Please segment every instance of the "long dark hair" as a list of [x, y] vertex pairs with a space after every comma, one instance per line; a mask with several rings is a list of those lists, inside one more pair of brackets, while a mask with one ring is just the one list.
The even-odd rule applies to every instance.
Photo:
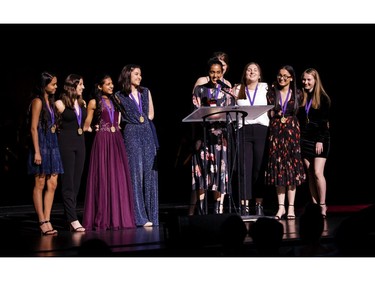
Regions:
[[[129, 95], [131, 92], [131, 73], [134, 69], [138, 68], [140, 69], [142, 68], [138, 65], [134, 64], [129, 64], [124, 66], [119, 76], [118, 80], [118, 84], [121, 92], [127, 94], [125, 95]], [[140, 86], [138, 86], [138, 91], [141, 92], [143, 88]]]
[[[301, 91], [297, 89], [297, 84], [296, 75], [295, 71], [293, 67], [289, 65], [285, 65], [281, 67], [280, 66], [279, 70], [283, 69], [287, 70], [290, 74], [292, 79], [289, 86], [293, 93], [294, 99], [294, 114], [296, 114], [297, 113], [299, 108], [300, 100], [302, 93]], [[280, 107], [279, 102], [280, 98], [279, 83], [275, 81], [274, 86], [276, 90], [275, 108], [276, 108]]]
[[84, 106], [84, 101], [82, 96], [77, 94], [77, 87], [81, 79], [83, 79], [84, 78], [80, 75], [76, 74], [71, 74], [66, 77], [66, 78], [64, 82], [63, 91], [60, 97], [64, 105], [69, 108], [73, 109], [74, 107], [74, 101], [76, 98], [80, 107]]
[[[97, 81], [94, 86], [93, 95], [94, 100], [95, 98], [96, 104], [96, 108], [94, 112], [94, 123], [98, 123], [101, 118], [102, 108], [102, 98], [103, 94], [102, 90], [99, 89], [99, 87], [102, 87], [105, 82], [105, 80], [109, 78], [112, 79], [112, 77], [108, 74], [104, 73], [97, 77]], [[120, 112], [123, 114], [125, 112], [118, 97], [113, 93], [114, 94], [108, 95], [107, 94], [108, 97], [112, 102], [116, 111]]]
[[[52, 73], [46, 71], [41, 73], [32, 91], [31, 101], [36, 98], [40, 99], [42, 103], [42, 107], [40, 115], [40, 123], [45, 134], [48, 128], [48, 122], [50, 119], [50, 113], [48, 107], [47, 109], [47, 104], [44, 97], [46, 87], [47, 87], [56, 76]], [[51, 109], [53, 109], [55, 115], [56, 115], [55, 100], [55, 95], [48, 95], [49, 105]], [[30, 130], [31, 122], [31, 102], [30, 102], [27, 114], [27, 118], [28, 122], [27, 126]]]

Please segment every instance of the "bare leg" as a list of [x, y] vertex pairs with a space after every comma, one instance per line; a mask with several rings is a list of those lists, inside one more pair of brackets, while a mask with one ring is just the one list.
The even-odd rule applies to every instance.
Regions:
[[40, 222], [44, 222], [45, 218], [43, 208], [43, 193], [45, 182], [45, 176], [43, 175], [37, 176], [39, 175], [35, 176], [35, 183], [33, 191], [33, 201], [35, 210], [38, 217], [38, 221]]
[[226, 194], [221, 194], [220, 197], [220, 203], [219, 210], [219, 214], [222, 214], [223, 212], [223, 206], [225, 195]]
[[[224, 195], [217, 191], [214, 191], [214, 201], [215, 199], [214, 212], [216, 214], [221, 214], [223, 209], [222, 206], [223, 208]], [[220, 211], [221, 208], [221, 213]]]
[[323, 216], [326, 216], [327, 207], [326, 204], [326, 180], [324, 174], [324, 169], [326, 161], [326, 158], [315, 158], [314, 161], [314, 172], [315, 176], [314, 178], [316, 182], [316, 189], [319, 196], [319, 201], [318, 201], [321, 207]]
[[34, 207], [38, 217], [39, 227], [41, 231], [44, 235], [49, 235], [54, 233], [51, 226], [47, 223], [46, 224], [47, 218], [45, 217], [44, 208], [43, 195], [45, 185], [46, 177], [45, 175], [36, 175], [35, 178], [35, 183], [33, 191], [33, 199]]
[[47, 190], [45, 191], [44, 200], [44, 216], [46, 221], [48, 221], [48, 226], [52, 231], [53, 229], [52, 225], [50, 222], [50, 217], [53, 203], [54, 199], [55, 192], [57, 185], [57, 181], [58, 175], [52, 175], [47, 177]]
[[308, 180], [308, 184], [310, 193], [312, 200], [313, 203], [317, 204], [319, 201], [319, 194], [318, 196], [316, 185], [314, 173], [314, 165], [311, 165], [310, 161], [306, 159], [304, 159], [304, 163], [306, 168]]
[[288, 213], [287, 218], [290, 219], [295, 219], [295, 211], [294, 206], [296, 191], [296, 186], [288, 186], [288, 205], [289, 203], [288, 209]]
[[285, 192], [286, 188], [283, 186], [276, 186], [276, 189], [278, 201], [278, 211], [275, 216], [278, 218], [276, 219], [281, 219], [285, 213]]
[[203, 189], [199, 191], [201, 192], [199, 196], [200, 204], [200, 214], [205, 214], [206, 212], [205, 208], [204, 210], [205, 193], [203, 190]]

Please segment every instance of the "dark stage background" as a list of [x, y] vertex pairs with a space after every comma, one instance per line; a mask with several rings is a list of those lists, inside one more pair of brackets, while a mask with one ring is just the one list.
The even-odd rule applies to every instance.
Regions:
[[[1, 50], [1, 103], [0, 118], [1, 140], [1, 187], [0, 206], [32, 203], [31, 194], [33, 181], [26, 173], [26, 151], [24, 120], [33, 80], [41, 71], [48, 70], [57, 74], [60, 92], [64, 79], [70, 72], [83, 75], [86, 89], [84, 93], [86, 101], [90, 97], [96, 73], [109, 72], [116, 81], [123, 66], [129, 63], [141, 64], [143, 79], [142, 84], [150, 89], [154, 99], [155, 119], [161, 147], [160, 151], [159, 186], [161, 203], [189, 202], [191, 180], [190, 163], [182, 165], [190, 149], [191, 125], [180, 121], [192, 111], [191, 98], [192, 87], [199, 76], [206, 75], [206, 63], [214, 51], [223, 51], [228, 53], [230, 61], [226, 78], [233, 83], [239, 82], [244, 65], [252, 60], [262, 65], [264, 81], [272, 82], [280, 65], [291, 64], [299, 75], [306, 67], [314, 67], [319, 71], [326, 90], [332, 99], [331, 124], [332, 143], [330, 156], [326, 166], [328, 204], [346, 204], [373, 203], [375, 191], [371, 183], [373, 172], [371, 165], [373, 152], [369, 135], [373, 127], [374, 75], [374, 43], [375, 25], [351, 24], [156, 24], [101, 24], [97, 25], [71, 24], [4, 24], [0, 26]], [[307, 186], [301, 186], [297, 193], [302, 203], [307, 197]], [[85, 174], [79, 200], [83, 200], [85, 188]], [[92, 139], [88, 136], [88, 149]], [[57, 202], [61, 200], [57, 191]], [[271, 189], [272, 196], [276, 196]]]

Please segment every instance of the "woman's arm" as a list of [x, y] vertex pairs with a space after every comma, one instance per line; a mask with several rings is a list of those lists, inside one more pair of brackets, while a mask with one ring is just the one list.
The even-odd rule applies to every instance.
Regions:
[[149, 89], [148, 93], [149, 97], [149, 107], [148, 118], [149, 120], [153, 120], [154, 118], [154, 109], [151, 93]]
[[85, 131], [92, 132], [91, 124], [94, 114], [94, 112], [96, 108], [96, 101], [95, 99], [91, 99], [88, 104], [87, 111], [87, 116], [85, 120], [83, 130]]
[[31, 108], [32, 112], [31, 119], [31, 126], [30, 130], [35, 153], [34, 156], [34, 163], [39, 164], [41, 164], [42, 159], [41, 158], [39, 143], [38, 132], [38, 128], [40, 115], [42, 108], [42, 102], [39, 98], [35, 98], [32, 102]]

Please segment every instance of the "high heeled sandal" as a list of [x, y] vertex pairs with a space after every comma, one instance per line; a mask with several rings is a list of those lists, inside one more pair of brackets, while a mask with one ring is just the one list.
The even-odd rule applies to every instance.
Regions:
[[70, 228], [70, 231], [73, 232], [84, 232], [86, 231], [84, 227], [83, 226], [79, 226], [75, 228], [72, 224], [72, 223], [69, 224]]
[[[296, 218], [296, 216], [294, 215], [290, 215], [288, 214], [287, 216], [287, 220], [295, 220]], [[293, 207], [294, 209], [294, 205], [290, 205], [287, 207]]]
[[[281, 205], [282, 207], [283, 205], [284, 210], [283, 214], [280, 215], [282, 216], [278, 216], [276, 213], [275, 217], [277, 220], [281, 220], [285, 215], [286, 211], [285, 210], [285, 205], [283, 204], [279, 204], [279, 210]], [[277, 214], [279, 212], [278, 210]]]
[[326, 203], [319, 203], [320, 206], [322, 211], [323, 211], [323, 207], [321, 206], [325, 206], [325, 213], [322, 213], [322, 216], [325, 220], [327, 217], [326, 213], [328, 208], [327, 209]]
[[222, 214], [223, 214], [224, 207], [222, 202], [221, 204], [220, 202], [219, 207], [219, 212], [217, 213]]
[[55, 229], [53, 227], [50, 221], [51, 220], [47, 220], [44, 222], [50, 224], [50, 225], [52, 229], [52, 232], [53, 230], [56, 234], [57, 233], [59, 232]]
[[50, 221], [46, 220], [48, 221], [41, 221], [40, 220], [39, 225], [41, 232], [42, 235], [52, 235], [57, 234], [57, 230], [53, 229], [53, 228], [49, 230], [45, 231], [42, 230], [41, 226], [47, 223], [50, 223]]

